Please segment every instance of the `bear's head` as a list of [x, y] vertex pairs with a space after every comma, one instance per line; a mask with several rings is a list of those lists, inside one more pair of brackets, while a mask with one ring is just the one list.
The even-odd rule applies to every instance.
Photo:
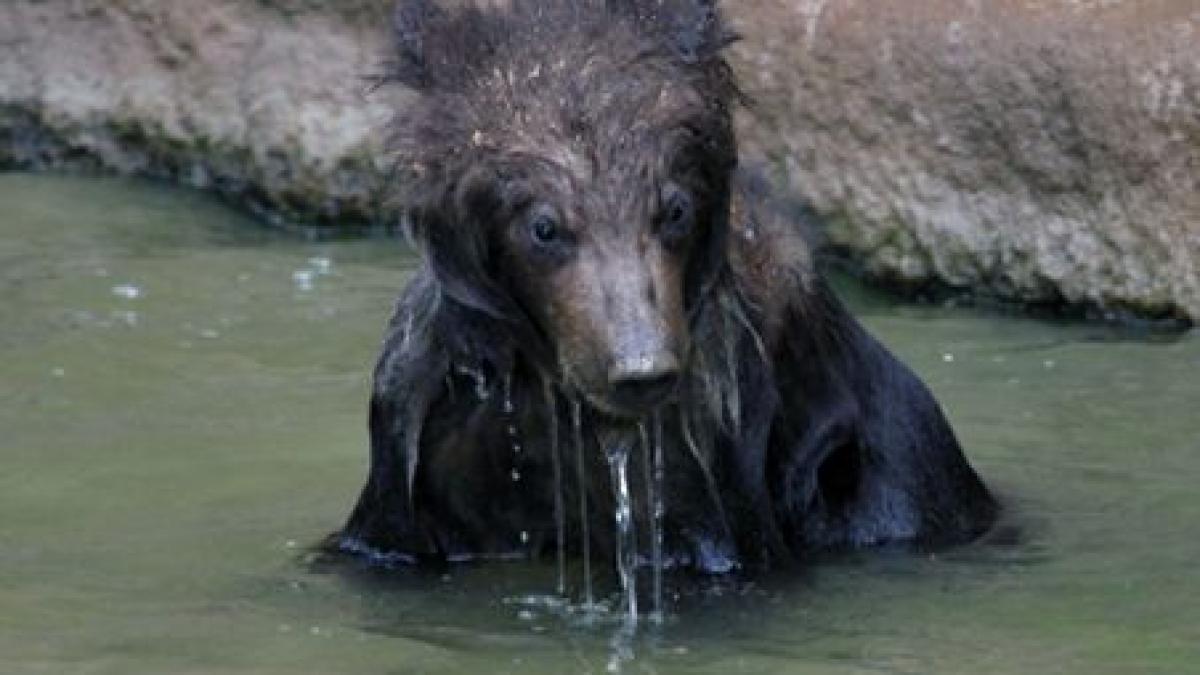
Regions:
[[511, 0], [441, 6], [430, 0], [402, 0], [395, 14], [396, 49], [390, 77], [416, 93], [396, 114], [392, 146], [401, 163], [399, 199], [405, 208], [410, 234], [430, 265], [443, 297], [492, 333], [486, 339], [505, 342], [556, 383], [581, 395], [610, 416], [639, 417], [671, 398], [687, 365], [692, 322], [706, 301], [707, 289], [726, 272], [725, 247], [731, 175], [737, 159], [730, 110], [739, 95], [721, 51], [731, 40], [710, 0]]

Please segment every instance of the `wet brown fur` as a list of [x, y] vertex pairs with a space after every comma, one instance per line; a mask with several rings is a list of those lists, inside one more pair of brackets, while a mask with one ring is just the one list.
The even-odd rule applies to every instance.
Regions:
[[[742, 100], [721, 50], [732, 40], [713, 4], [702, 0], [513, 0], [503, 5], [443, 7], [428, 0], [404, 0], [396, 12], [397, 51], [388, 80], [417, 90], [420, 100], [398, 112], [391, 145], [402, 160], [397, 198], [406, 207], [411, 235], [427, 261], [398, 301], [376, 372], [371, 409], [372, 467], [358, 506], [331, 546], [384, 562], [548, 555], [557, 545], [556, 507], [578, 505], [579, 489], [587, 493], [594, 546], [610, 549], [612, 500], [602, 459], [614, 446], [639, 446], [639, 425], [661, 424], [667, 467], [667, 549], [672, 562], [712, 571], [801, 557], [807, 551], [895, 543], [934, 545], [970, 540], [990, 525], [997, 506], [963, 457], [939, 408], [919, 381], [854, 322], [818, 276], [800, 227], [739, 169], [730, 111]], [[679, 384], [656, 410], [636, 416], [610, 400], [614, 353], [630, 331], [679, 356]], [[665, 186], [688, 193], [696, 209], [686, 237], [669, 243], [662, 232]], [[531, 247], [528, 224], [540, 209], [551, 211], [562, 248]], [[578, 509], [567, 509], [567, 545], [576, 552], [582, 527]], [[648, 531], [644, 480], [634, 484], [642, 535]], [[588, 481], [580, 485], [574, 451], [577, 433]]]

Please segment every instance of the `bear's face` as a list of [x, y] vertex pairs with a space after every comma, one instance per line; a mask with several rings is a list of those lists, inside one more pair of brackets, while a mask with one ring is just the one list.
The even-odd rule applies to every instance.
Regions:
[[445, 8], [429, 0], [403, 0], [396, 13], [398, 47], [393, 78], [421, 93], [412, 105], [398, 109], [392, 145], [407, 167], [401, 191], [413, 236], [425, 252], [443, 295], [496, 333], [467, 340], [465, 359], [510, 343], [548, 375], [612, 415], [641, 417], [670, 397], [687, 365], [689, 317], [696, 315], [709, 281], [722, 269], [730, 177], [736, 157], [730, 109], [737, 92], [720, 50], [730, 40], [708, 0], [511, 3], [507, 8]]
[[600, 172], [581, 162], [533, 161], [520, 172], [525, 178], [506, 182], [510, 207], [496, 232], [503, 283], [554, 349], [560, 379], [607, 413], [623, 416], [641, 416], [671, 397], [686, 358], [688, 342], [686, 288], [692, 261], [712, 233], [710, 194], [713, 189], [683, 167], [657, 175], [647, 167], [626, 166]]
[[690, 109], [682, 97], [663, 107], [667, 97], [655, 96], [653, 106], [624, 111], [622, 124], [602, 124], [580, 140], [553, 133], [536, 136], [528, 129], [486, 137], [427, 193], [433, 198], [411, 209], [414, 230], [448, 298], [499, 320], [513, 335], [516, 350], [540, 350], [532, 355], [554, 379], [581, 394], [599, 409], [619, 417], [640, 417], [670, 399], [687, 364], [689, 319], [703, 300], [705, 287], [725, 265], [724, 237], [727, 224], [730, 173], [734, 164], [728, 119], [699, 104]]

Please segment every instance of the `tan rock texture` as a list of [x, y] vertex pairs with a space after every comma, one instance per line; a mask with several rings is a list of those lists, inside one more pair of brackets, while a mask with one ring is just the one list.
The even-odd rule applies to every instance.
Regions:
[[204, 0], [5, 0], [0, 3], [0, 164], [34, 168], [95, 165], [125, 173], [155, 175], [218, 191], [272, 218], [313, 223], [378, 222], [386, 219], [379, 193], [386, 168], [376, 132], [390, 114], [387, 94], [368, 96], [368, 75], [379, 70], [385, 33], [377, 3]]
[[1152, 316], [1200, 319], [1200, 3], [1194, 0], [740, 0], [732, 12], [746, 39], [737, 49], [745, 86], [759, 102], [756, 118], [744, 127], [743, 138], [773, 161], [779, 176], [826, 217], [828, 241], [862, 263], [870, 274], [911, 284], [934, 281], [1025, 302], [1073, 303]]
[[[1200, 6], [1188, 0], [726, 0], [726, 11], [745, 38], [734, 49], [736, 66], [756, 106], [740, 122], [747, 155], [766, 158], [775, 177], [825, 217], [827, 242], [877, 278], [914, 287], [931, 283], [1023, 302], [1076, 304], [1155, 317], [1200, 320]], [[167, 178], [216, 190], [276, 220], [340, 225], [395, 222], [385, 199], [389, 163], [379, 144], [390, 106], [404, 104], [401, 91], [368, 92], [367, 81], [385, 54], [386, 0], [7, 0], [0, 2], [0, 166], [44, 168], [82, 165]]]

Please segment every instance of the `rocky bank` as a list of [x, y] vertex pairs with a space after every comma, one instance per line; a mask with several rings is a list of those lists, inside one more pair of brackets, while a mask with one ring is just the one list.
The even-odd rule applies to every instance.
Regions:
[[380, 223], [389, 219], [380, 194], [387, 168], [376, 133], [388, 118], [393, 92], [370, 93], [369, 74], [376, 72], [383, 54], [384, 16], [380, 3], [233, 0], [6, 0], [0, 4], [0, 165], [37, 168], [96, 166], [123, 173], [156, 176], [215, 191], [278, 221], [325, 224]]
[[[827, 243], [876, 278], [914, 289], [933, 284], [1022, 302], [1082, 305], [1152, 317], [1200, 321], [1200, 4], [1186, 0], [740, 0], [725, 7], [745, 39], [734, 48], [735, 63], [755, 104], [739, 121], [747, 153], [767, 158], [778, 180], [825, 217]], [[31, 168], [90, 167], [163, 177], [216, 191], [280, 221], [346, 226], [395, 222], [384, 195], [389, 165], [378, 143], [390, 106], [405, 104], [403, 91], [370, 92], [367, 80], [383, 55], [387, 0], [8, 0], [0, 5], [0, 166]]]
[[1190, 0], [740, 0], [735, 11], [747, 38], [739, 50], [742, 75], [761, 105], [756, 119], [747, 123], [745, 136], [773, 159], [781, 178], [826, 216], [828, 240], [877, 276], [911, 285], [936, 283], [1026, 302], [1081, 304], [1149, 316], [1200, 319], [1200, 4]]

